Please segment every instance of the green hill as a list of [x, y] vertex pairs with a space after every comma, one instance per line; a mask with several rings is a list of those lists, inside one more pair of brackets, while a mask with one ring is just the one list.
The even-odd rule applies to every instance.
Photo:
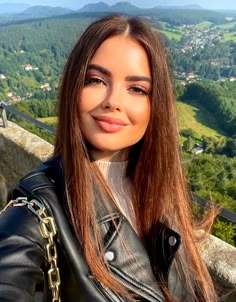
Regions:
[[57, 117], [46, 117], [42, 118], [38, 118], [38, 120], [50, 126], [55, 127], [56, 127], [57, 123]]
[[196, 25], [195, 28], [199, 30], [202, 30], [210, 28], [213, 24], [214, 23], [207, 21], [203, 21], [205, 22], [202, 22]]
[[225, 136], [224, 135], [224, 133], [220, 130], [217, 122], [210, 112], [201, 106], [196, 104], [189, 105], [178, 100], [177, 105], [177, 116], [179, 128], [179, 130], [187, 129], [191, 128], [192, 129], [197, 133], [199, 137], [204, 136], [217, 138]]

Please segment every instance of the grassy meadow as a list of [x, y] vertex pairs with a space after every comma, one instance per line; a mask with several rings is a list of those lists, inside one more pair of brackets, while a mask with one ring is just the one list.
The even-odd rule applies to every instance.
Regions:
[[[179, 130], [188, 129], [190, 128], [195, 131], [199, 138], [202, 136], [204, 136], [216, 138], [220, 138], [224, 136], [224, 133], [221, 132], [219, 128], [217, 122], [208, 111], [204, 108], [196, 104], [187, 104], [180, 101], [176, 102], [177, 117], [179, 129]], [[218, 131], [214, 129], [219, 129]]]

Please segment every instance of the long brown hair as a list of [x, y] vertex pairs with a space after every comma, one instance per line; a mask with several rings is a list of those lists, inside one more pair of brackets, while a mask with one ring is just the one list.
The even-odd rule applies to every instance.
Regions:
[[[68, 58], [61, 80], [59, 99], [59, 117], [54, 156], [61, 156], [64, 168], [68, 203], [72, 221], [76, 235], [81, 244], [88, 264], [94, 276], [109, 288], [125, 296], [129, 295], [128, 290], [116, 280], [104, 263], [102, 255], [102, 244], [96, 220], [96, 213], [93, 195], [93, 179], [96, 178], [100, 188], [105, 187], [97, 177], [92, 164], [80, 129], [80, 123], [78, 111], [78, 104], [84, 83], [87, 67], [97, 49], [107, 38], [117, 35], [125, 35], [137, 41], [146, 51], [150, 65], [152, 80], [152, 89], [150, 98], [151, 110], [150, 122], [143, 138], [137, 144], [133, 146], [129, 155], [127, 174], [131, 181], [133, 192], [133, 204], [136, 214], [138, 231], [141, 239], [144, 243], [152, 228], [158, 221], [163, 222], [176, 230], [181, 234], [186, 258], [177, 257], [187, 282], [191, 285], [190, 280], [194, 280], [193, 295], [197, 301], [196, 291], [203, 301], [211, 302], [216, 300], [214, 288], [206, 268], [198, 253], [195, 243], [194, 226], [192, 221], [187, 188], [180, 161], [178, 134], [176, 122], [174, 96], [165, 53], [158, 35], [152, 31], [150, 26], [136, 18], [127, 18], [117, 15], [103, 18], [91, 24], [80, 38]], [[166, 288], [162, 287], [167, 301], [175, 301]], [[155, 255], [155, 246], [153, 246], [150, 255]], [[153, 264], [156, 259], [150, 259]], [[100, 250], [100, 257], [97, 256]]]

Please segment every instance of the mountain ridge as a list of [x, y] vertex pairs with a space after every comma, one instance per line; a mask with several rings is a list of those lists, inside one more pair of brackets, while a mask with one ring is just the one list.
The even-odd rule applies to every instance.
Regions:
[[192, 9], [200, 10], [204, 10], [206, 9], [201, 6], [196, 4], [191, 4], [189, 5], [173, 6], [156, 6], [153, 8], [161, 9], [165, 9], [170, 10], [174, 9], [176, 10], [187, 9], [185, 10]]
[[108, 5], [107, 3], [100, 1], [101, 2], [93, 3], [89, 3], [84, 6], [78, 10], [76, 11], [81, 12], [118, 12], [122, 11], [121, 10], [125, 12], [130, 11], [136, 12], [134, 11], [149, 11], [152, 9], [181, 10], [189, 9], [198, 10], [204, 10], [204, 8], [199, 5], [195, 4], [184, 5], [176, 6], [168, 6], [164, 5], [164, 6], [160, 5], [154, 6], [151, 8], [141, 8], [135, 5], [134, 5], [127, 1], [123, 1], [117, 2], [118, 3], [112, 5]]
[[39, 6], [32, 6], [28, 8], [22, 12], [16, 15], [19, 17], [29, 17], [33, 18], [44, 17], [56, 16], [73, 13], [75, 11], [65, 8], [61, 7], [57, 7], [45, 6], [37, 5]]
[[104, 11], [108, 11], [110, 7], [109, 5], [101, 1], [100, 2], [94, 3], [89, 3], [82, 7], [82, 8], [76, 11], [81, 12], [88, 12], [86, 11], [92, 12], [97, 11], [95, 12]]
[[84, 6], [80, 9], [79, 8], [78, 12], [110, 12], [114, 11], [114, 12], [128, 11], [135, 11], [144, 10], [146, 9], [142, 9], [134, 5], [127, 1], [120, 1], [113, 5], [109, 5], [103, 2], [91, 3], [89, 3]]

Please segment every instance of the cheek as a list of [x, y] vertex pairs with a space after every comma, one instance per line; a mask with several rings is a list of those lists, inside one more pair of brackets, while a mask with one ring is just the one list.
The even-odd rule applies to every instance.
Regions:
[[150, 111], [151, 109], [149, 100], [145, 101], [147, 102], [137, 103], [132, 107], [132, 111], [130, 111], [130, 117], [131, 121], [135, 124], [139, 124], [145, 126], [147, 126], [149, 122], [150, 118]]
[[78, 102], [78, 104], [79, 112], [82, 113], [89, 111], [90, 111], [93, 106], [92, 101], [93, 98], [92, 97], [88, 91], [84, 90], [83, 90], [81, 94], [81, 96]]
[[103, 87], [95, 88], [91, 87], [87, 87], [82, 90], [80, 99], [79, 104], [79, 111], [82, 112], [87, 112], [92, 110], [96, 108], [104, 99], [106, 95], [106, 89]]

